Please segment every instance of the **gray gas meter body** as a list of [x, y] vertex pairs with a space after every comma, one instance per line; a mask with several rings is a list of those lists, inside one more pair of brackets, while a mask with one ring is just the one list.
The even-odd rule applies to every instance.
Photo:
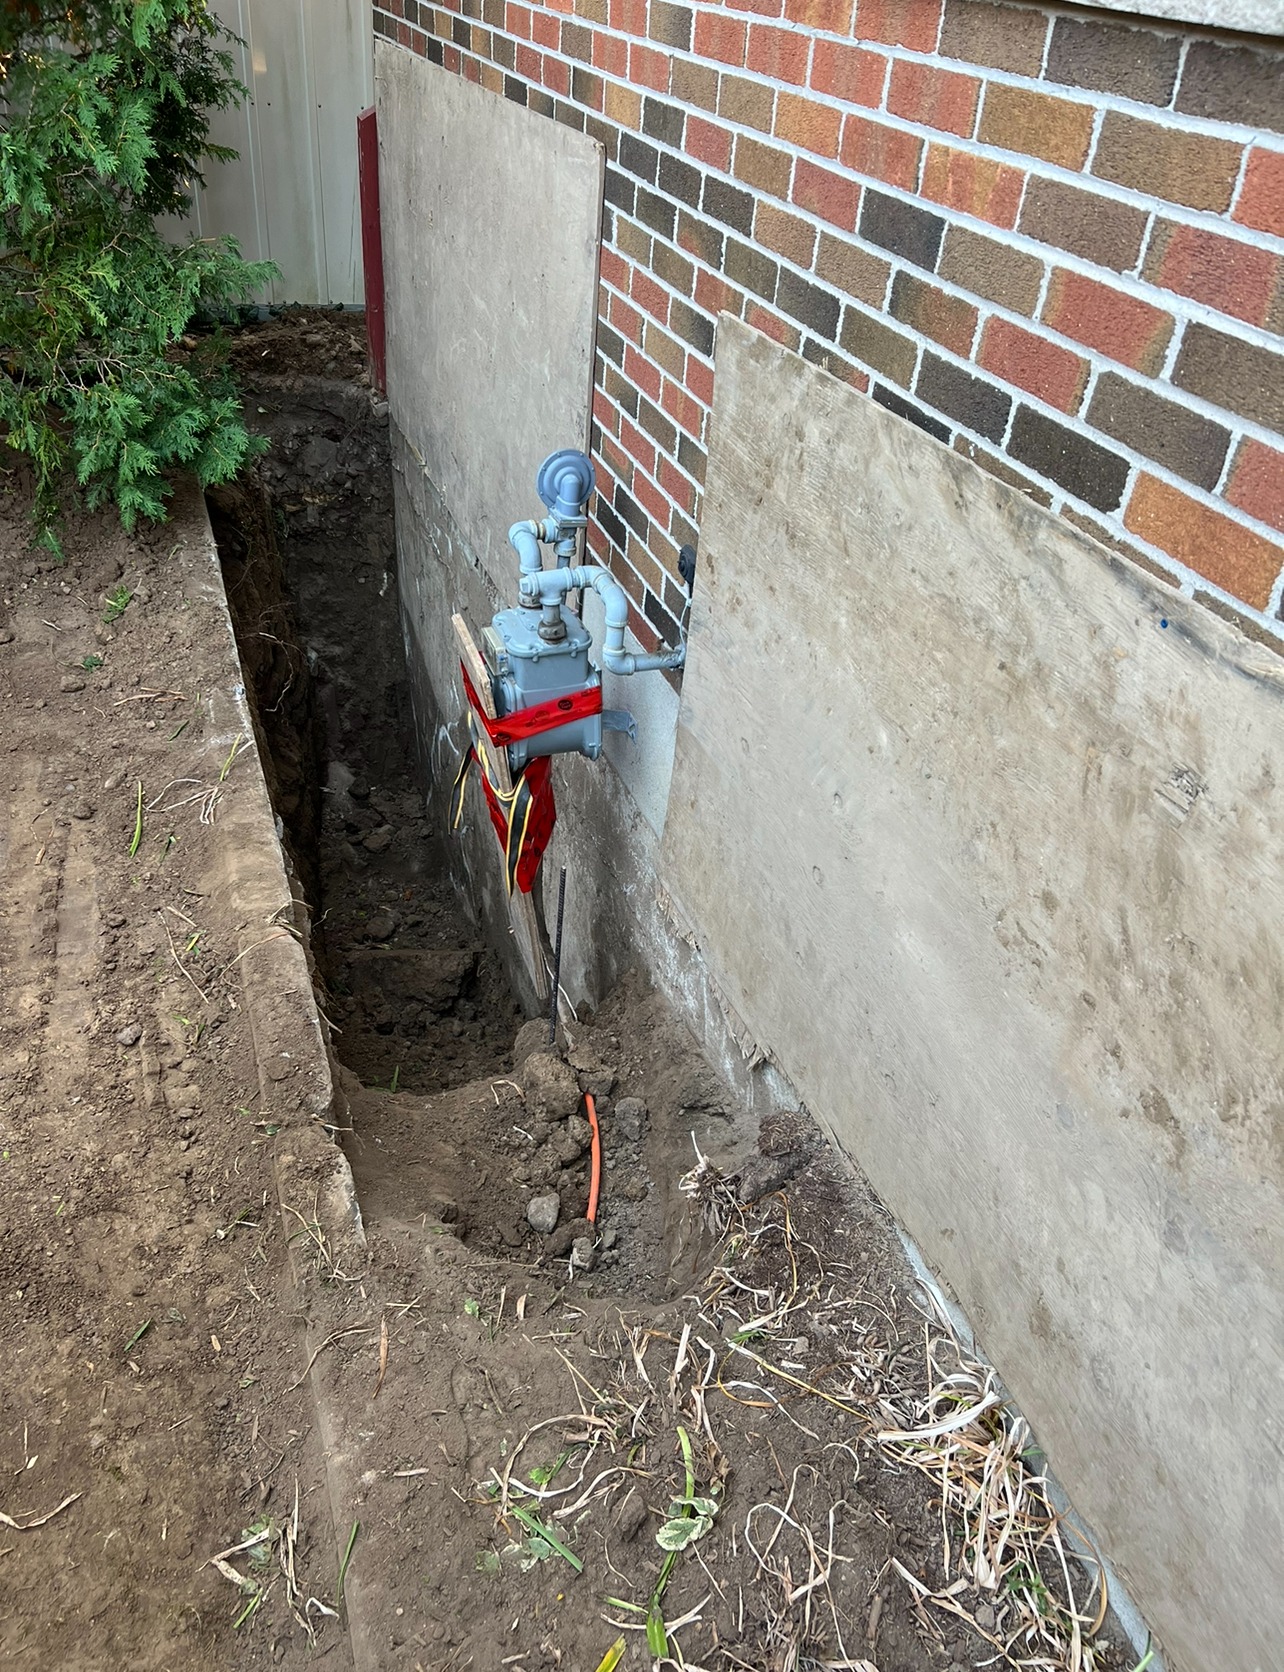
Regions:
[[[482, 651], [491, 678], [497, 713], [502, 717], [527, 708], [573, 696], [601, 685], [600, 675], [588, 660], [593, 640], [577, 614], [564, 605], [559, 612], [566, 636], [551, 641], [541, 636], [539, 611], [517, 607], [497, 613], [482, 634]], [[511, 771], [517, 773], [534, 757], [577, 752], [595, 761], [602, 750], [603, 716], [600, 711], [507, 745]]]

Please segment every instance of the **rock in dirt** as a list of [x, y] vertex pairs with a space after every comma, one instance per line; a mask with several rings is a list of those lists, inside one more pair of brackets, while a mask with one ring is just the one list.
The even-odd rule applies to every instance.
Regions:
[[95, 809], [87, 800], [77, 800], [69, 809], [71, 817], [77, 820], [85, 821], [91, 819], [94, 815]]
[[383, 825], [372, 831], [362, 839], [362, 845], [368, 852], [378, 854], [387, 850], [392, 841], [394, 832], [391, 826]]
[[384, 942], [391, 938], [397, 928], [397, 920], [391, 912], [385, 909], [379, 909], [372, 913], [366, 923], [366, 932], [371, 941]]
[[364, 1002], [385, 1001], [393, 1006], [419, 1002], [438, 1014], [446, 1011], [455, 1003], [475, 975], [477, 960], [477, 951], [443, 948], [412, 951], [373, 949], [354, 951], [349, 958], [353, 993]]
[[621, 1537], [626, 1541], [634, 1540], [646, 1522], [648, 1513], [645, 1501], [642, 1495], [636, 1488], [632, 1488], [624, 1499], [616, 1518], [616, 1527]]
[[768, 1156], [754, 1155], [740, 1168], [737, 1178], [737, 1193], [741, 1203], [750, 1204], [781, 1188], [799, 1172], [806, 1159], [805, 1153], [798, 1153]]
[[69, 694], [83, 691], [85, 687], [85, 679], [79, 675], [69, 674], [61, 677], [59, 681], [59, 688], [60, 692]]
[[138, 1022], [130, 1022], [120, 1029], [115, 1036], [117, 1043], [125, 1047], [131, 1047], [137, 1044], [141, 1038], [143, 1029]]
[[10, 628], [2, 628], [0, 631], [0, 644], [4, 644], [13, 643], [15, 636], [14, 631]]
[[562, 1130], [551, 1146], [554, 1157], [560, 1166], [567, 1167], [575, 1165], [581, 1157], [586, 1146], [570, 1134], [569, 1125]]
[[591, 1272], [597, 1264], [595, 1240], [592, 1236], [577, 1237], [572, 1244], [570, 1262], [572, 1270]]
[[568, 1118], [565, 1129], [567, 1137], [577, 1146], [577, 1152], [581, 1154], [590, 1148], [592, 1141], [592, 1129], [587, 1119], [580, 1115], [576, 1114]]
[[546, 1260], [561, 1258], [569, 1252], [577, 1240], [586, 1236], [592, 1237], [594, 1228], [588, 1220], [580, 1216], [569, 1220], [560, 1226], [546, 1239], [542, 1252], [542, 1258]]
[[619, 1100], [614, 1107], [614, 1124], [621, 1137], [629, 1141], [636, 1142], [641, 1139], [648, 1116], [648, 1107], [642, 1099], [634, 1097], [626, 1097]]
[[513, 1047], [513, 1060], [515, 1069], [519, 1068], [534, 1053], [548, 1051], [548, 1022], [544, 1019], [532, 1019], [524, 1024], [517, 1034]]
[[616, 1083], [616, 1075], [605, 1068], [593, 1070], [580, 1070], [579, 1081], [583, 1092], [594, 1097], [596, 1102], [609, 1097]]
[[555, 1120], [564, 1119], [578, 1112], [581, 1095], [576, 1074], [562, 1059], [544, 1050], [531, 1053], [522, 1066], [520, 1077], [529, 1106], [538, 1113]]
[[561, 1202], [557, 1194], [551, 1192], [531, 1199], [527, 1206], [526, 1214], [527, 1220], [533, 1230], [539, 1234], [547, 1236], [555, 1230], [561, 1211]]

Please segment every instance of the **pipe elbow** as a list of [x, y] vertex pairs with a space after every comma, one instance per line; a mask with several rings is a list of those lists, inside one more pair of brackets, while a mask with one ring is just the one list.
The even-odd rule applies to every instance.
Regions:
[[540, 529], [538, 524], [528, 520], [513, 524], [508, 531], [508, 541], [519, 557], [522, 575], [538, 573], [543, 566], [539, 543]]

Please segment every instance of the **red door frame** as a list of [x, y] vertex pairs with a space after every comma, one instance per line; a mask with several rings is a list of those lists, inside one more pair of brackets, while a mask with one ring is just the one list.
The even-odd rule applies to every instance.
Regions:
[[377, 117], [373, 105], [357, 116], [357, 138], [363, 266], [367, 336], [373, 384], [380, 395], [386, 394], [385, 298], [380, 209]]

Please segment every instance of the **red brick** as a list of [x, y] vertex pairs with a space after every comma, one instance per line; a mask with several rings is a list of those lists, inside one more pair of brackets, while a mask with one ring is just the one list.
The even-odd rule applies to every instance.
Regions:
[[542, 55], [533, 48], [519, 43], [516, 49], [516, 69], [518, 74], [528, 81], [537, 83], [541, 82]]
[[601, 279], [623, 294], [628, 293], [630, 275], [628, 265], [616, 251], [604, 247], [601, 251], [599, 269]]
[[1112, 286], [1066, 270], [1056, 270], [1052, 276], [1042, 318], [1052, 328], [1121, 363], [1154, 376], [1159, 372], [1174, 324], [1170, 315]]
[[1071, 351], [997, 317], [992, 317], [985, 329], [977, 358], [980, 365], [1005, 381], [1034, 394], [1046, 403], [1068, 413], [1076, 412], [1080, 405], [1089, 369], [1088, 361]]
[[894, 281], [888, 309], [892, 316], [963, 357], [970, 355], [979, 312], [973, 304], [940, 289], [908, 271], [901, 270]]
[[670, 376], [681, 379], [685, 373], [686, 347], [655, 322], [648, 322], [645, 331], [644, 351], [649, 360]]
[[[594, 414], [602, 427], [603, 433], [600, 455], [611, 474], [627, 488], [631, 486], [633, 465], [608, 432], [611, 427], [604, 418], [595, 397]], [[610, 415], [618, 426], [619, 414], [611, 407]], [[599, 478], [599, 491], [606, 493], [608, 485]]]
[[643, 329], [643, 320], [640, 313], [619, 297], [612, 297], [609, 313], [609, 323], [618, 331], [636, 344], [641, 345]]
[[669, 81], [669, 54], [636, 43], [630, 46], [629, 71], [630, 79], [659, 92], [667, 92]]
[[810, 83], [814, 90], [852, 104], [875, 108], [879, 105], [887, 73], [888, 59], [881, 54], [843, 43], [819, 40], [814, 44]]
[[1154, 283], [1214, 307], [1222, 312], [1258, 325], [1267, 324], [1281, 268], [1280, 259], [1269, 252], [1203, 228], [1159, 222], [1143, 268], [1146, 277]]
[[700, 161], [722, 172], [729, 172], [732, 138], [730, 131], [721, 125], [690, 114], [687, 119], [685, 131], [685, 150]]
[[510, 0], [506, 7], [506, 28], [508, 33], [522, 39], [530, 39], [532, 25], [532, 13], [528, 6], [515, 4]]
[[1284, 237], [1284, 152], [1254, 148], [1249, 157], [1239, 198], [1232, 217], [1240, 223], [1258, 230]]
[[803, 95], [781, 92], [777, 99], [774, 131], [777, 136], [815, 154], [832, 159], [837, 156], [841, 113], [831, 105], [820, 103]]
[[942, 145], [934, 144], [929, 146], [920, 189], [922, 196], [1006, 228], [1014, 227], [1018, 214], [1025, 177], [1020, 170], [992, 159]]
[[757, 23], [750, 25], [748, 47], [745, 64], [748, 69], [757, 74], [798, 85], [806, 83], [810, 37], [801, 31]]
[[645, 37], [647, 33], [647, 0], [609, 0], [608, 18], [610, 28], [618, 32], [639, 37]]
[[560, 48], [562, 24], [558, 15], [541, 8], [533, 14], [531, 38], [541, 47], [555, 51]]
[[1093, 108], [1023, 88], [992, 82], [987, 87], [977, 135], [984, 142], [1019, 153], [1036, 156], [1073, 170], [1081, 168], [1086, 158], [1094, 120]]
[[630, 603], [628, 625], [630, 633], [646, 654], [656, 653], [660, 643], [659, 636], [651, 624], [632, 603]]
[[635, 464], [639, 464], [647, 471], [653, 473], [655, 466], [655, 446], [651, 438], [642, 432], [625, 417], [621, 416], [619, 438], [622, 447]]
[[[450, 44], [443, 44], [443, 68], [452, 73], [459, 73], [461, 56], [457, 48]], [[537, 68], [530, 79], [539, 81], [539, 54], [534, 55]]]
[[771, 133], [775, 95], [774, 89], [744, 76], [737, 76], [724, 72], [720, 76], [717, 111], [720, 116], [739, 125], [754, 128], [763, 133]]
[[[605, 30], [599, 30], [594, 33], [592, 49], [592, 62], [594, 67], [620, 79], [628, 78], [628, 44], [624, 39]], [[607, 98], [611, 96], [613, 89], [607, 88]]]
[[661, 401], [662, 408], [689, 434], [697, 441], [701, 438], [705, 409], [686, 391], [673, 382], [666, 380]]
[[734, 169], [735, 176], [758, 191], [784, 199], [788, 197], [789, 183], [793, 167], [793, 158], [789, 153], [741, 134], [736, 139]]
[[1204, 133], [1191, 132], [1135, 117], [1118, 110], [1107, 110], [1092, 162], [1092, 173], [1145, 194], [1198, 209], [1220, 212], [1228, 209], [1242, 160], [1243, 144]]
[[606, 431], [612, 428], [612, 420], [618, 421], [618, 416], [602, 389], [594, 389], [592, 405], [593, 416]]
[[700, 269], [697, 273], [694, 301], [698, 307], [715, 317], [724, 311], [740, 317], [744, 301], [743, 295], [719, 276]]
[[1245, 438], [1237, 452], [1227, 497], [1232, 504], [1254, 517], [1284, 532], [1284, 454], [1253, 438]]
[[669, 300], [668, 293], [647, 274], [635, 268], [631, 288], [631, 299], [642, 309], [663, 324], [667, 323]]
[[816, 242], [816, 230], [809, 222], [762, 199], [755, 208], [754, 235], [756, 242], [777, 253], [784, 255], [798, 267], [805, 269], [811, 266]]
[[848, 114], [845, 122], [839, 156], [844, 165], [858, 172], [912, 192], [916, 187], [923, 140], [873, 119]]
[[624, 371], [629, 381], [642, 390], [653, 401], [658, 401], [662, 383], [661, 372], [631, 344], [626, 344], [624, 364]]
[[792, 351], [797, 351], [801, 340], [801, 334], [797, 328], [768, 309], [755, 302], [750, 304], [745, 316], [746, 323]]
[[649, 516], [662, 526], [667, 526], [672, 508], [668, 500], [646, 474], [639, 472], [634, 475], [632, 492]]
[[661, 457], [659, 461], [659, 480], [671, 500], [689, 517], [694, 509], [696, 494], [695, 486], [667, 458]]
[[858, 0], [855, 34], [858, 38], [904, 46], [916, 51], [929, 52], [934, 49], [939, 35], [943, 0]]
[[886, 108], [907, 120], [968, 138], [973, 131], [981, 84], [978, 78], [902, 59], [893, 66]]
[[795, 166], [792, 199], [795, 205], [809, 211], [849, 232], [854, 230], [859, 206], [861, 189], [858, 183], [799, 157]]
[[853, 0], [785, 0], [784, 14], [787, 19], [804, 28], [839, 35], [846, 35], [851, 27], [853, 11]]
[[590, 519], [586, 532], [586, 539], [589, 549], [599, 562], [603, 562], [606, 555], [608, 543], [600, 524]]
[[693, 354], [688, 356], [686, 371], [686, 385], [695, 398], [707, 406], [711, 406], [713, 399], [714, 377], [713, 368]]
[[[567, 61], [546, 54], [542, 59], [538, 79], [547, 90], [565, 97], [569, 95], [571, 82], [571, 69]], [[599, 101], [601, 96], [601, 85], [599, 80], [598, 87]]]
[[722, 13], [701, 11], [696, 16], [694, 51], [698, 56], [737, 66], [743, 66], [745, 61], [747, 34], [747, 24], [740, 19]]
[[752, 13], [767, 18], [781, 18], [784, 13], [784, 0], [725, 0], [728, 9]]
[[940, 56], [1006, 70], [1015, 74], [1038, 78], [1042, 67], [1049, 20], [1042, 10], [1031, 7], [996, 4], [991, 0], [947, 0], [938, 51]]
[[1140, 475], [1123, 520], [1128, 529], [1253, 608], [1264, 610], [1269, 602], [1272, 587], [1284, 563], [1284, 546], [1261, 536], [1151, 476]]

